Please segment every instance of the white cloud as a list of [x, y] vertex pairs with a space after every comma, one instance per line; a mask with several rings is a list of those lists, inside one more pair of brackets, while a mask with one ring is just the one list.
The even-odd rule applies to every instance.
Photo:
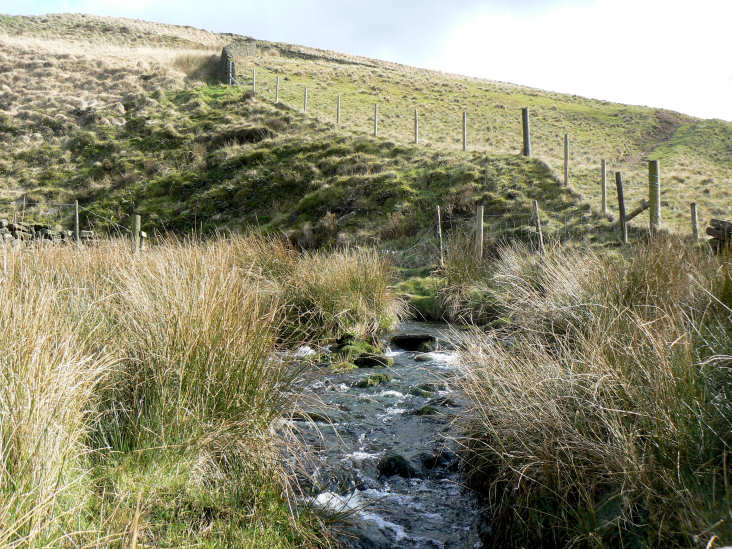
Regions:
[[484, 9], [469, 21], [455, 27], [445, 41], [442, 52], [428, 64], [434, 68], [586, 96], [628, 103], [663, 107], [703, 117], [714, 117], [732, 120], [732, 36], [732, 2], [725, 0], [697, 0], [693, 3], [679, 0], [596, 0], [581, 7], [564, 5], [536, 14]]

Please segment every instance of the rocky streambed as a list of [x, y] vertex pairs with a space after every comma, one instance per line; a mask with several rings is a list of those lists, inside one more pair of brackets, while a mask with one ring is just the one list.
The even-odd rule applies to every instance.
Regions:
[[389, 343], [383, 356], [389, 360], [361, 361], [361, 367], [338, 374], [324, 368], [316, 380], [309, 383], [307, 389], [314, 398], [305, 408], [306, 413], [295, 417], [298, 436], [313, 453], [306, 474], [310, 502], [324, 510], [347, 513], [345, 521], [339, 524], [339, 539], [346, 548], [479, 548], [489, 529], [476, 496], [463, 485], [455, 444], [447, 436], [453, 432], [452, 420], [464, 412], [466, 404], [452, 386], [458, 358], [447, 342], [447, 326], [410, 321], [400, 326], [397, 332], [386, 338]]

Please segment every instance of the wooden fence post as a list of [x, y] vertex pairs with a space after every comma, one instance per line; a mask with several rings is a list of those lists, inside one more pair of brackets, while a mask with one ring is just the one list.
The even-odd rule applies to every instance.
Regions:
[[232, 66], [233, 64], [231, 60], [229, 60], [228, 63], [228, 83], [230, 87], [233, 83], [233, 70]]
[[522, 154], [527, 157], [531, 156], [530, 129], [530, 124], [529, 111], [527, 107], [522, 108], [522, 117], [523, 139], [523, 149]]
[[602, 172], [601, 181], [601, 187], [602, 196], [601, 203], [602, 215], [607, 217], [607, 184], [606, 177], [607, 173], [606, 166], [606, 161], [604, 158], [601, 162], [601, 168]]
[[255, 95], [256, 95], [256, 70], [254, 67], [252, 70], [252, 94]]
[[565, 132], [564, 137], [564, 185], [567, 186], [569, 185], [569, 136]]
[[628, 240], [628, 235], [625, 212], [625, 207], [623, 189], [622, 176], [620, 172], [616, 172], [615, 175], [619, 209], [619, 219], [621, 234], [621, 240], [623, 244], [627, 244]]
[[484, 205], [478, 205], [476, 212], [476, 223], [475, 227], [476, 233], [476, 256], [479, 260], [483, 258], [483, 250], [484, 230], [483, 226], [484, 214]]
[[341, 122], [341, 95], [338, 95], [337, 102], [337, 126], [340, 126]]
[[376, 137], [378, 134], [378, 104], [377, 102], [374, 106], [374, 118], [373, 135]]
[[462, 146], [462, 150], [465, 151], [467, 150], [467, 113], [465, 110], [463, 113], [463, 129]]
[[419, 144], [419, 117], [418, 110], [419, 109], [415, 108], [414, 115], [414, 140], [415, 144]]
[[133, 232], [133, 252], [136, 253], [140, 250], [140, 243], [141, 221], [141, 217], [138, 213], [134, 215]]
[[697, 205], [694, 201], [690, 206], [691, 212], [691, 219], [692, 231], [695, 241], [698, 241], [699, 237], [698, 221], [697, 210]]
[[656, 232], [660, 226], [661, 215], [660, 186], [659, 160], [652, 160], [648, 162], [649, 168], [649, 193], [650, 215], [650, 226], [651, 232]]
[[275, 103], [279, 103], [280, 80], [280, 79], [279, 75], [278, 77], [277, 75], [276, 80], [275, 100]]
[[539, 250], [542, 256], [546, 254], [544, 245], [542, 228], [541, 224], [538, 203], [535, 199], [533, 203], [534, 212], [538, 236]]
[[79, 211], [79, 205], [78, 200], [75, 200], [74, 205], [74, 240], [78, 245], [80, 242], [80, 234]]
[[309, 88], [305, 87], [304, 92], [304, 101], [303, 106], [304, 104], [303, 111], [305, 113], [307, 112], [308, 94], [308, 89]]
[[444, 260], [443, 241], [441, 227], [441, 217], [440, 206], [438, 205], [436, 206], [437, 218], [437, 229], [439, 242], [440, 256], [440, 266], [444, 268]]

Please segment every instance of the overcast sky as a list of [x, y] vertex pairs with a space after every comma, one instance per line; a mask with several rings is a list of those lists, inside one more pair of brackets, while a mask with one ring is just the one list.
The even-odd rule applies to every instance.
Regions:
[[129, 17], [186, 25], [335, 50], [414, 65], [602, 99], [666, 108], [706, 118], [720, 118], [732, 121], [732, 0], [369, 0], [324, 0], [307, 2], [302, 0], [220, 0], [213, 2], [173, 0], [1, 0], [0, 13], [28, 14], [81, 12]]

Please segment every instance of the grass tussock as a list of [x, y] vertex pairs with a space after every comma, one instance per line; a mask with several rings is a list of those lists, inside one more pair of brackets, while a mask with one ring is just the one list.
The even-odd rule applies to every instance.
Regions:
[[[126, 243], [111, 243], [84, 250], [71, 248], [5, 249], [0, 287], [0, 339], [4, 354], [0, 392], [0, 544], [4, 546], [117, 545], [179, 546], [193, 543], [239, 547], [295, 547], [324, 541], [320, 519], [306, 511], [294, 512], [292, 484], [280, 457], [283, 442], [275, 432], [278, 418], [288, 410], [292, 377], [298, 373], [280, 351], [305, 332], [299, 323], [309, 306], [315, 312], [307, 317], [309, 337], [328, 338], [345, 330], [369, 333], [393, 321], [397, 300], [387, 291], [388, 264], [369, 250], [299, 255], [279, 240], [234, 237], [205, 243], [171, 240], [133, 257]], [[325, 288], [334, 293], [349, 291], [348, 300], [335, 301]]]
[[513, 328], [503, 336], [478, 334], [462, 338], [463, 386], [474, 406], [466, 446], [473, 483], [488, 494], [497, 516], [492, 523], [503, 546], [596, 547], [719, 546], [732, 540], [732, 494], [729, 487], [729, 460], [732, 431], [730, 368], [732, 364], [732, 272], [728, 257], [715, 257], [671, 238], [662, 237], [631, 249], [627, 258], [554, 249], [544, 259], [516, 245], [501, 250], [488, 283], [493, 308]]

